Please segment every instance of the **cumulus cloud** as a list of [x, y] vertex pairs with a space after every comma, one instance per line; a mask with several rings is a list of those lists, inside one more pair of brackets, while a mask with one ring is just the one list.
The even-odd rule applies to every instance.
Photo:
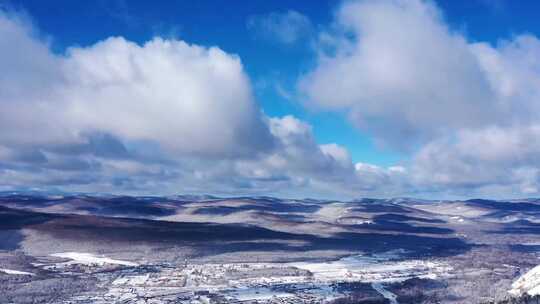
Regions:
[[26, 19], [16, 14], [0, 11], [0, 140], [0, 182], [2, 189], [33, 187], [57, 187], [70, 191], [83, 191], [167, 194], [171, 193], [264, 194], [283, 196], [336, 197], [421, 195], [426, 196], [504, 196], [537, 195], [540, 190], [540, 116], [540, 41], [533, 35], [520, 35], [497, 43], [471, 42], [462, 34], [449, 28], [437, 7], [432, 2], [395, 0], [381, 1], [346, 1], [338, 12], [335, 27], [321, 35], [320, 56], [314, 69], [305, 75], [299, 84], [308, 106], [326, 110], [345, 111], [356, 125], [373, 135], [374, 139], [393, 148], [412, 151], [410, 160], [398, 165], [384, 167], [362, 162], [354, 163], [346, 148], [334, 143], [318, 143], [309, 124], [292, 116], [268, 117], [262, 112], [253, 96], [251, 84], [238, 57], [215, 47], [204, 47], [173, 39], [154, 38], [140, 45], [120, 37], [108, 38], [86, 47], [71, 47], [61, 54], [52, 52], [47, 42]]
[[[3, 189], [33, 187], [57, 187], [70, 191], [149, 193], [160, 194], [186, 192], [229, 194], [263, 194], [349, 197], [358, 195], [362, 189], [374, 189], [372, 173], [355, 167], [347, 150], [338, 144], [318, 144], [309, 125], [291, 116], [271, 119], [262, 113], [253, 97], [251, 85], [239, 58], [216, 47], [206, 48], [179, 40], [156, 38], [140, 45], [120, 37], [112, 37], [86, 47], [70, 47], [62, 54], [53, 53], [28, 21], [4, 11], [0, 15], [0, 66], [4, 72], [0, 76], [0, 129], [0, 179]], [[299, 17], [294, 13], [290, 13], [292, 19]]]
[[334, 53], [327, 55], [323, 53], [316, 68], [303, 78], [300, 85], [312, 105], [330, 109], [349, 109], [352, 121], [361, 128], [373, 132], [381, 140], [395, 147], [402, 147], [435, 137], [445, 130], [485, 124], [500, 118], [500, 113], [492, 107], [495, 96], [476, 56], [463, 36], [450, 30], [446, 25], [438, 9], [432, 4], [420, 1], [366, 1], [346, 2], [338, 12], [337, 21], [343, 34]]
[[312, 23], [308, 17], [294, 10], [289, 10], [285, 12], [274, 12], [264, 15], [252, 16], [248, 19], [247, 24], [248, 29], [256, 35], [268, 40], [275, 41], [286, 44], [292, 44], [305, 39], [311, 35], [312, 31]]
[[[50, 176], [59, 175], [69, 169], [88, 170], [87, 176], [95, 175], [95, 180], [107, 177], [107, 170], [111, 171], [113, 161], [145, 162], [137, 166], [153, 166], [157, 163], [172, 163], [184, 158], [219, 159], [249, 158], [273, 149], [274, 139], [267, 125], [267, 119], [261, 112], [252, 95], [250, 82], [244, 72], [240, 59], [215, 47], [207, 48], [176, 40], [153, 39], [141, 45], [116, 37], [106, 39], [88, 47], [71, 47], [63, 54], [54, 54], [28, 21], [17, 14], [0, 11], [0, 64], [3, 72], [0, 76], [0, 129], [0, 168], [4, 169], [3, 180], [7, 183], [15, 182], [18, 175], [23, 185], [34, 175]], [[131, 172], [124, 166], [116, 166], [117, 171]]]
[[463, 193], [476, 193], [487, 194], [495, 187], [499, 188], [499, 196], [508, 193], [538, 193], [538, 187], [540, 180], [539, 170], [540, 162], [540, 144], [538, 140], [540, 136], [540, 125], [530, 125], [505, 128], [497, 127], [490, 127], [478, 130], [467, 130], [457, 133], [454, 138], [446, 138], [437, 140], [425, 145], [416, 155], [414, 161], [414, 178], [425, 187], [438, 187], [444, 189], [451, 189]]
[[468, 40], [464, 34], [453, 30], [447, 25], [441, 12], [433, 2], [420, 0], [410, 1], [395, 0], [381, 1], [346, 1], [337, 13], [334, 27], [320, 35], [319, 59], [315, 68], [301, 78], [299, 85], [308, 106], [324, 110], [345, 111], [357, 126], [373, 135], [376, 141], [393, 149], [412, 151], [413, 156], [405, 171], [410, 181], [410, 192], [447, 193], [469, 196], [479, 193], [483, 195], [509, 195], [538, 193], [538, 148], [536, 144], [538, 138], [540, 85], [540, 42], [537, 37], [527, 34], [519, 35], [495, 44]]
[[295, 191], [305, 196], [317, 196], [341, 198], [346, 197], [357, 197], [361, 195], [397, 195], [407, 190], [403, 172], [398, 167], [388, 168], [352, 162], [349, 153], [345, 148], [334, 143], [330, 144], [317, 144], [312, 131], [311, 126], [291, 116], [287, 116], [280, 118], [270, 118], [270, 129], [278, 141], [278, 149], [256, 161], [250, 160], [236, 162], [236, 172], [233, 176], [247, 177], [256, 187], [265, 187], [269, 185], [263, 181], [273, 180], [277, 182], [272, 184], [269, 193], [279, 193], [285, 191], [279, 187], [288, 186], [295, 187]]
[[0, 82], [2, 107], [0, 115], [0, 126], [4, 131], [0, 137], [1, 142], [13, 144], [75, 142], [83, 141], [88, 134], [100, 132], [132, 141], [152, 140], [170, 152], [184, 154], [204, 154], [222, 157], [244, 155], [271, 148], [271, 138], [259, 109], [253, 98], [249, 81], [237, 56], [228, 54], [216, 47], [206, 48], [180, 41], [157, 38], [140, 45], [127, 41], [120, 37], [107, 39], [85, 48], [71, 47], [62, 55], [53, 54], [44, 43], [31, 36], [27, 27], [6, 16], [0, 19], [2, 32], [2, 65], [4, 73]]

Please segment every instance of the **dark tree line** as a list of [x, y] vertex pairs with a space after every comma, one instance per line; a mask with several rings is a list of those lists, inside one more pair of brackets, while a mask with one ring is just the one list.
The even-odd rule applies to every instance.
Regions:
[[511, 298], [496, 302], [487, 302], [483, 304], [540, 304], [540, 295], [532, 296], [528, 295], [524, 295], [518, 298]]

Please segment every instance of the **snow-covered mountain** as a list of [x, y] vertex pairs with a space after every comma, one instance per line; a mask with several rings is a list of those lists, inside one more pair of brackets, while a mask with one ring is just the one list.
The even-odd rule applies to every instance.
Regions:
[[540, 264], [522, 276], [512, 284], [512, 289], [508, 292], [515, 296], [521, 296], [527, 294], [533, 296], [540, 295]]

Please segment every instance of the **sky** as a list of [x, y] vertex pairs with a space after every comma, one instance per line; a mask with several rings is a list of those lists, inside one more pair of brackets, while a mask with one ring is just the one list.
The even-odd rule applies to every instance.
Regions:
[[30, 1], [0, 0], [0, 191], [29, 190], [166, 195], [170, 194], [263, 195], [341, 199], [408, 196], [424, 198], [506, 198], [538, 196], [540, 189], [540, 39], [540, 21], [535, 15], [540, 6], [536, 1], [475, 0], [471, 1], [372, 0], [316, 1], [164, 1], [156, 4], [148, 1]]

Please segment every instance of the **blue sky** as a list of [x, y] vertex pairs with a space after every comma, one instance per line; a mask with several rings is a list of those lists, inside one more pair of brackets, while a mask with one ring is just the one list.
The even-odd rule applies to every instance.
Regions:
[[[295, 133], [305, 124], [311, 130], [304, 132], [311, 142], [301, 147], [335, 144], [338, 148], [322, 148], [313, 154], [321, 153], [336, 162], [348, 161], [362, 190], [348, 192], [345, 196], [369, 195], [466, 196], [489, 194], [496, 196], [516, 196], [537, 191], [536, 160], [530, 160], [531, 149], [509, 152], [515, 159], [523, 160], [517, 172], [509, 171], [516, 162], [501, 156], [469, 155], [467, 144], [475, 138], [509, 137], [517, 141], [534, 135], [536, 120], [520, 112], [509, 116], [508, 121], [527, 121], [520, 126], [506, 121], [499, 112], [515, 111], [507, 107], [484, 116], [491, 104], [519, 104], [524, 101], [534, 109], [536, 92], [527, 97], [493, 91], [493, 82], [501, 79], [494, 74], [504, 68], [509, 68], [518, 53], [525, 52], [530, 60], [516, 63], [522, 70], [505, 73], [516, 77], [503, 83], [524, 83], [523, 79], [536, 77], [536, 37], [540, 36], [540, 21], [535, 14], [540, 7], [536, 1], [479, 0], [475, 1], [414, 1], [410, 4], [390, 0], [375, 4], [371, 1], [173, 1], [155, 3], [144, 1], [20, 1], [11, 0], [1, 2], [7, 21], [32, 30], [27, 34], [48, 47], [50, 54], [42, 56], [74, 61], [70, 50], [101, 50], [95, 46], [111, 37], [118, 37], [141, 46], [157, 37], [169, 41], [180, 41], [202, 48], [218, 47], [230, 58], [238, 58], [254, 95], [253, 103], [264, 112], [263, 121], [291, 116], [297, 121]], [[387, 87], [388, 83], [376, 83], [366, 71], [368, 62], [357, 58], [367, 56], [363, 47], [378, 43], [397, 28], [403, 31], [402, 36], [410, 35], [412, 43], [440, 43], [442, 52], [425, 45], [400, 53], [399, 48], [408, 46], [396, 44], [394, 51], [370, 59], [398, 63], [395, 73], [409, 73], [418, 81], [412, 91], [408, 88]], [[289, 173], [282, 175], [263, 171], [261, 179], [297, 181], [298, 190], [286, 195], [341, 196], [335, 184], [347, 178], [340, 173], [329, 182], [320, 180], [325, 170], [341, 171], [317, 160], [317, 173]], [[90, 128], [77, 127], [81, 133], [96, 132], [105, 134], [137, 155], [159, 150], [150, 157], [157, 158], [172, 152], [156, 147], [169, 145], [159, 139], [101, 125]], [[241, 175], [225, 189], [203, 186], [217, 193], [243, 191], [248, 188], [267, 193], [276, 190], [259, 180]], [[461, 180], [455, 176], [483, 168], [469, 167], [477, 158], [486, 166], [500, 157], [501, 168], [492, 174], [496, 179], [479, 176]], [[72, 189], [101, 189], [100, 183], [111, 184], [101, 171], [84, 185], [97, 185], [93, 187], [60, 183], [43, 186], [36, 182], [37, 187], [56, 187]], [[7, 151], [23, 148], [43, 155], [49, 160], [57, 158], [49, 146], [13, 144], [4, 139]], [[422, 79], [429, 79], [431, 71], [436, 75], [448, 75], [448, 90], [457, 93], [444, 94], [439, 82], [422, 89]], [[429, 62], [416, 73], [409, 70], [409, 62], [437, 56], [431, 66], [441, 68], [436, 71], [429, 70]], [[193, 163], [215, 164], [216, 159], [188, 160], [191, 174], [200, 173]], [[430, 155], [435, 151], [453, 151], [457, 159], [440, 159]], [[6, 160], [11, 174], [29, 166]], [[148, 188], [150, 192], [172, 192], [176, 185]], [[406, 28], [408, 24], [433, 26], [433, 32]], [[162, 157], [182, 167], [188, 157], [173, 158], [169, 156]], [[500, 57], [501, 67], [493, 67], [488, 59], [492, 53]], [[448, 72], [454, 60], [473, 63]], [[484, 91], [470, 88], [467, 78], [487, 87]], [[342, 73], [347, 86], [333, 88], [328, 79], [340, 84]], [[103, 169], [104, 164], [85, 155], [83, 159]], [[441, 172], [430, 171], [453, 161], [457, 163]], [[403, 170], [415, 175], [395, 178], [394, 173]], [[242, 160], [242, 164], [234, 163], [221, 166], [245, 167], [247, 160]], [[241, 104], [238, 111], [250, 111], [251, 105]], [[119, 181], [125, 174], [107, 172]], [[112, 185], [107, 191], [129, 191]], [[198, 153], [183, 148], [172, 153]], [[403, 24], [385, 18], [394, 14]], [[385, 71], [385, 62], [381, 61], [376, 71]], [[336, 53], [325, 53], [328, 42]], [[395, 184], [390, 190], [376, 183]], [[280, 128], [289, 122], [281, 120], [274, 128]], [[338, 156], [340, 149], [346, 149], [347, 157]], [[177, 178], [186, 174], [180, 170], [172, 174]], [[195, 186], [181, 191], [203, 191]], [[152, 184], [152, 176], [141, 182]], [[523, 91], [529, 91], [529, 84], [523, 84]], [[347, 44], [356, 45], [352, 51], [347, 49]], [[160, 167], [159, 174], [170, 174]], [[360, 69], [338, 67], [343, 64]], [[516, 176], [505, 181], [503, 175]], [[487, 141], [498, 149], [500, 144]], [[272, 137], [279, 131], [271, 128]], [[30, 77], [22, 75], [21, 82]], [[263, 138], [260, 133], [252, 138]]]

